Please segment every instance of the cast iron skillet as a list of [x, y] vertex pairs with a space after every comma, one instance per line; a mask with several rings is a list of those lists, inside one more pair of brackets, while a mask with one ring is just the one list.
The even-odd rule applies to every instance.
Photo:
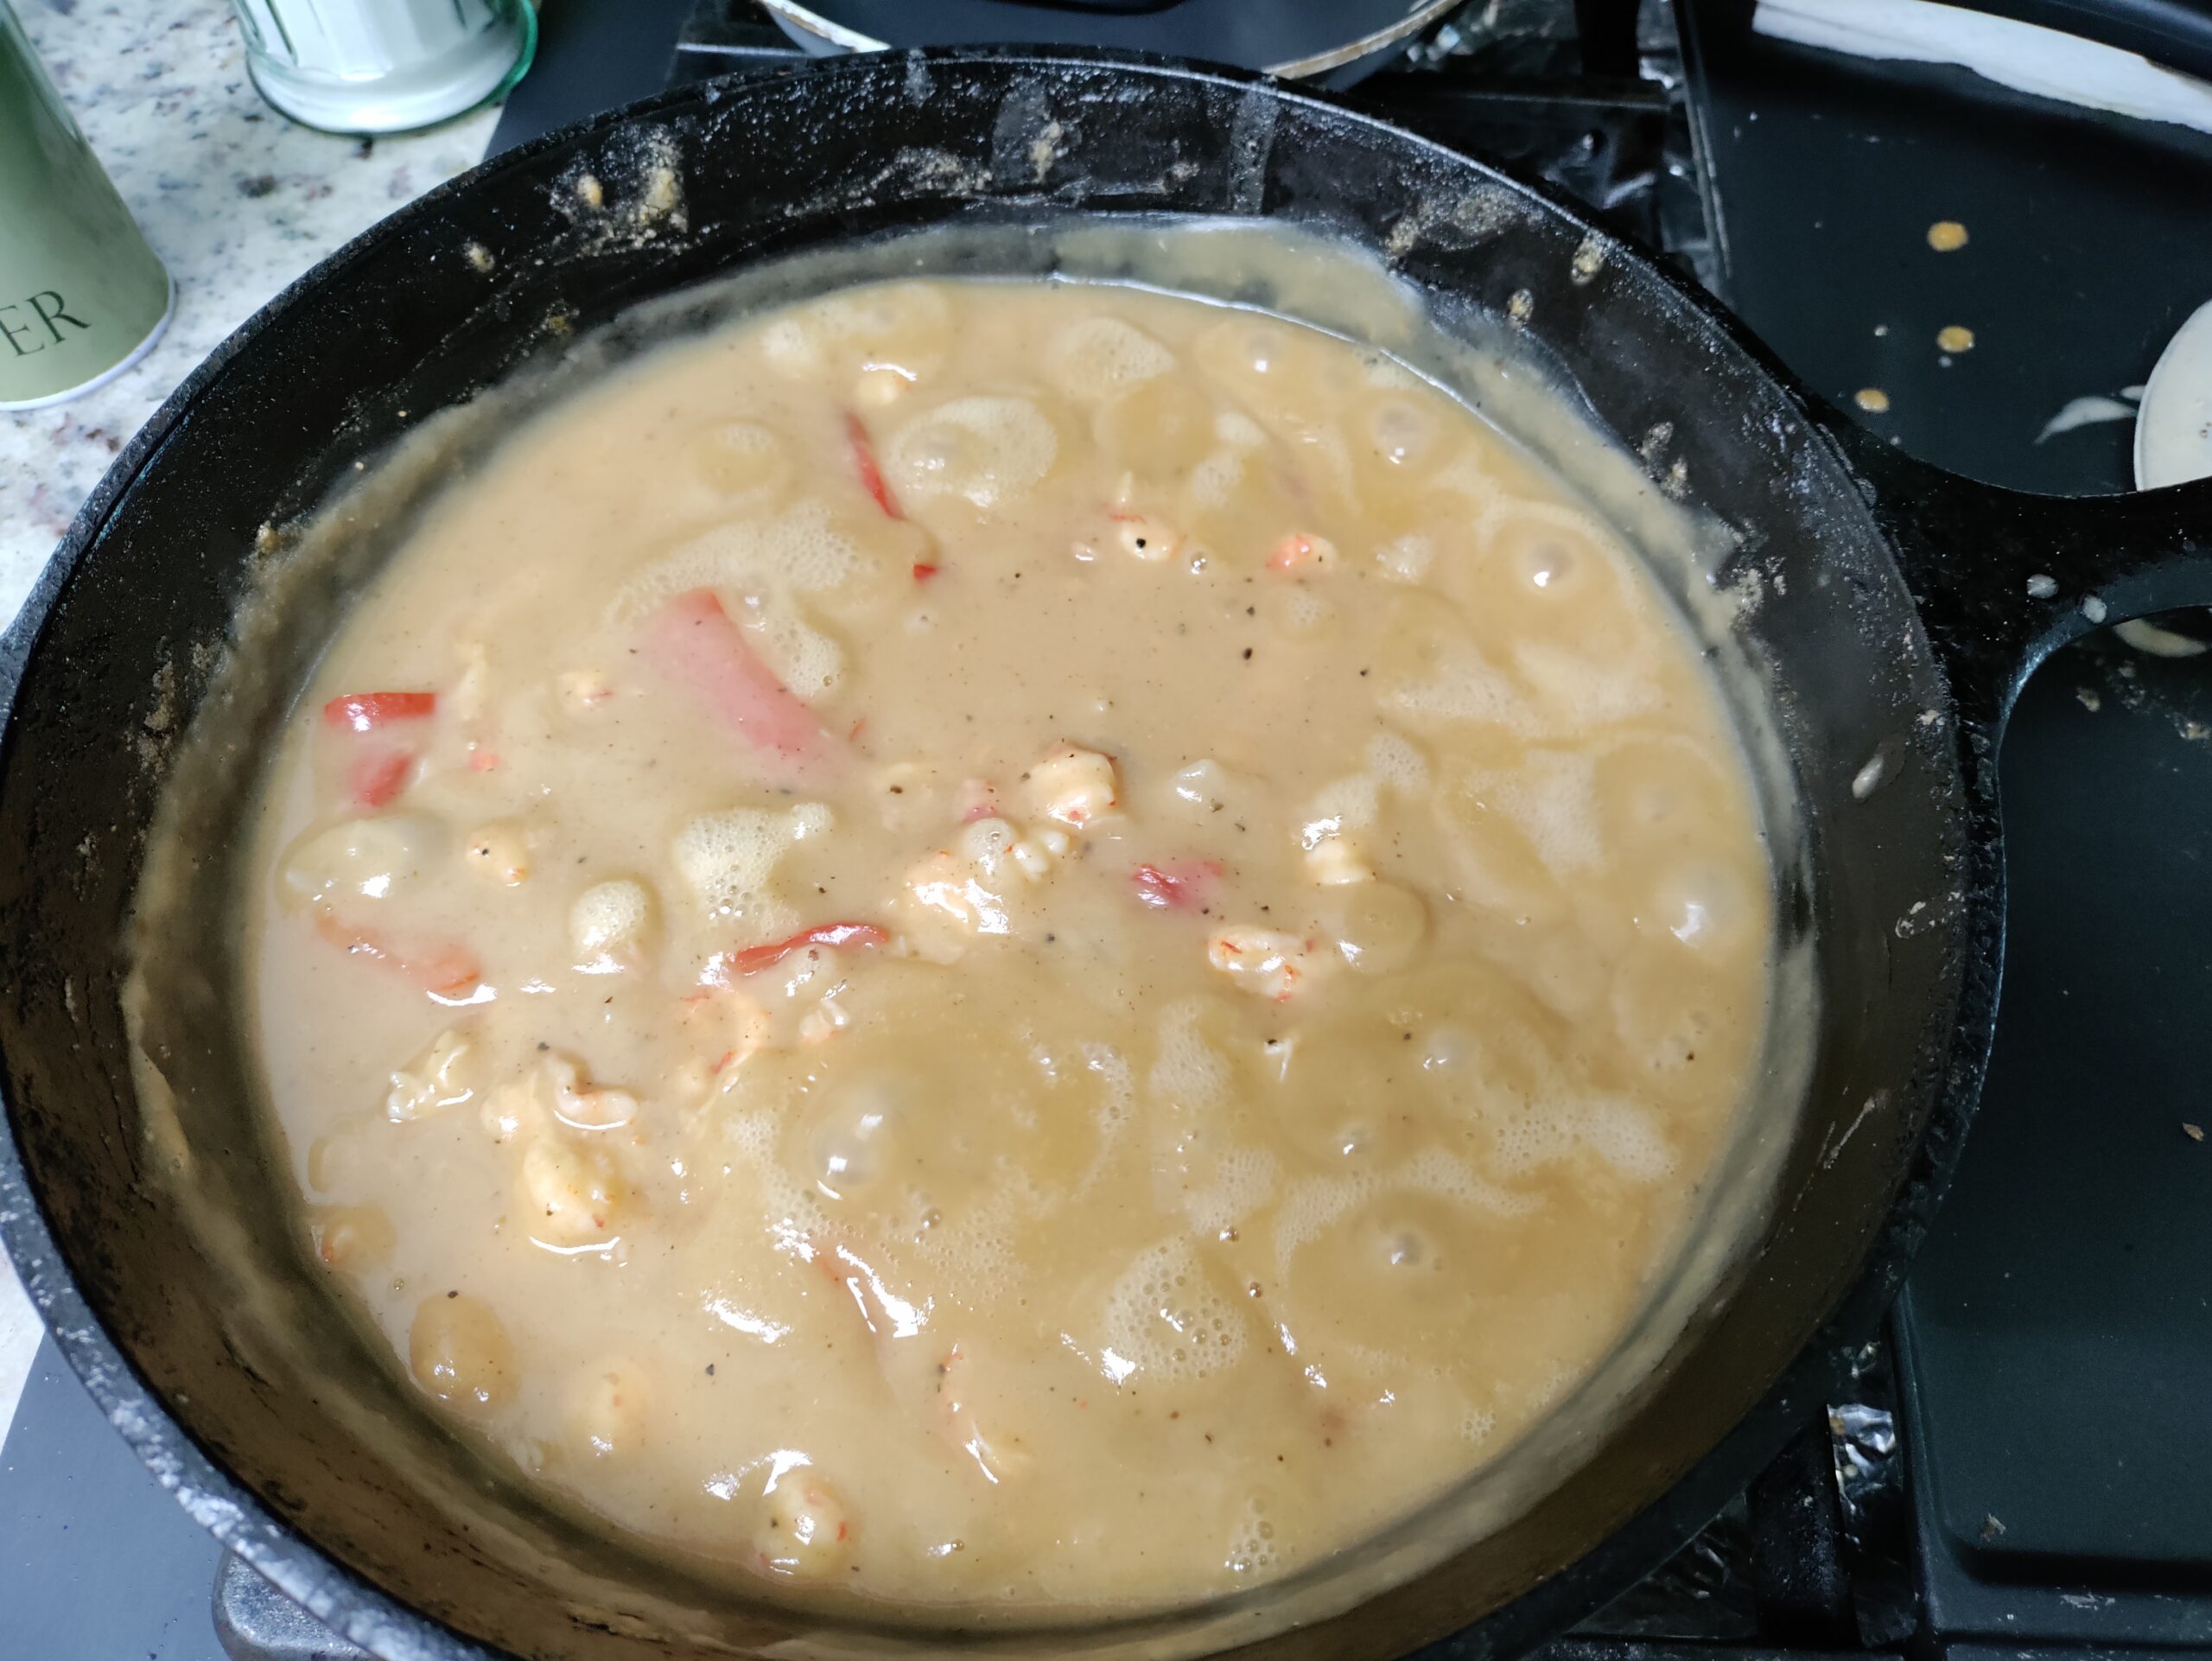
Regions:
[[[1430, 1517], [1226, 1611], [987, 1640], [1001, 1652], [1164, 1652], [1257, 1639], [1270, 1656], [1384, 1657], [1465, 1627], [1465, 1655], [1516, 1651], [1569, 1623], [1650, 1569], [1738, 1491], [1818, 1405], [1888, 1301], [1957, 1157], [1990, 1041], [2004, 909], [1994, 758], [2007, 710], [2033, 665], [2094, 621], [2212, 600], [2212, 486], [2097, 501], [2031, 498], [1951, 478], [1891, 453], [1808, 395], [1707, 300], [1540, 188], [1268, 82], [1166, 65], [969, 53], [860, 59], [685, 90], [553, 135], [423, 199], [318, 267], [224, 345], [131, 443], [78, 519], [5, 646], [0, 932], [10, 955], [0, 1033], [12, 1142], [0, 1149], [0, 1230], [66, 1356], [156, 1474], [243, 1556], [346, 1635], [394, 1661], [483, 1654], [637, 1658], [772, 1643], [806, 1622], [724, 1601], [529, 1506], [441, 1436], [304, 1276], [243, 1115], [244, 1066], [221, 1016], [225, 943], [211, 920], [206, 1016], [162, 1059], [229, 1107], [186, 1128], [234, 1233], [293, 1278], [303, 1343], [333, 1358], [324, 1374], [299, 1377], [234, 1317], [197, 1236], [151, 1168], [118, 1005], [126, 920], [150, 799], [207, 677], [192, 646], [220, 639], [253, 569], [261, 527], [302, 513], [406, 423], [467, 397], [570, 328], [767, 256], [946, 220], [1062, 209], [1283, 218], [1375, 248], [1441, 306], [1518, 313], [1607, 428], [1699, 506], [1739, 529], [1769, 592], [1738, 632], [1767, 671], [1807, 829], [1807, 868], [1783, 893], [1784, 933], [1815, 940], [1823, 1005], [1809, 1090], [1758, 1256], [1688, 1330], [1660, 1377], [1576, 1470], [1499, 1532], [1351, 1612], [1337, 1609], [1344, 1581], [1434, 1523]], [[688, 225], [615, 238], [574, 221], [573, 173], [591, 167], [618, 206], [636, 197], [645, 129], [675, 140]], [[357, 1434], [323, 1397], [335, 1391], [389, 1421], [381, 1435]]]

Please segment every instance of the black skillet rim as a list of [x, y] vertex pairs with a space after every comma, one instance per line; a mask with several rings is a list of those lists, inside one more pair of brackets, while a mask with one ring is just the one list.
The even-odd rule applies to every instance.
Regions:
[[[1587, 1614], [1679, 1550], [1767, 1464], [1840, 1381], [1885, 1313], [1953, 1168], [1978, 1100], [1995, 1009], [1995, 974], [1973, 972], [1970, 942], [2002, 925], [2003, 881], [1993, 801], [1970, 788], [1964, 815], [1971, 872], [1965, 904], [1948, 920], [1955, 960], [1964, 964], [1939, 1084], [1891, 1209], [1847, 1293], [1755, 1407], [1659, 1499], [1572, 1563], [1446, 1640], [1453, 1653], [1514, 1654]], [[365, 1639], [389, 1661], [493, 1661], [500, 1655], [396, 1599], [282, 1521], [200, 1447], [115, 1345], [79, 1294], [22, 1166], [9, 1108], [10, 1134], [0, 1141], [0, 1238], [60, 1352], [108, 1419], [165, 1490], [228, 1548], [339, 1632]], [[65, 587], [153, 455], [238, 355], [294, 307], [313, 303], [329, 274], [436, 214], [478, 179], [592, 133], [768, 85], [770, 78], [742, 73], [672, 90], [563, 127], [478, 164], [364, 231], [295, 280], [244, 322], [176, 387], [124, 448], [75, 517], [0, 643], [0, 746], [11, 743], [14, 706], [29, 660]], [[1836, 415], [1718, 302], [1637, 239], [1593, 226], [1582, 206], [1557, 188], [1262, 74], [1145, 54], [1007, 48], [916, 49], [899, 55], [918, 62], [1132, 70], [1267, 92], [1441, 154], [1616, 242], [1783, 393], [1817, 444], [1849, 479], [1866, 480], [1864, 454], [1837, 442]], [[816, 60], [777, 73], [775, 80], [873, 72], [878, 54]], [[1895, 534], [1877, 531], [1894, 564], [1904, 568]]]

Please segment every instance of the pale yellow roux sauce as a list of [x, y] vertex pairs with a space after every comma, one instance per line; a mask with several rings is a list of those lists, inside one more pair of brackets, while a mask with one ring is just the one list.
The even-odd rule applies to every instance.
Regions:
[[[788, 1587], [973, 1607], [1165, 1604], [1262, 1580], [1357, 1539], [1496, 1455], [1609, 1349], [1670, 1258], [1758, 1060], [1768, 993], [1769, 881], [1749, 782], [1717, 691], [1636, 559], [1496, 431], [1387, 361], [1284, 321], [1128, 290], [946, 283], [856, 290], [660, 351], [529, 423], [432, 512], [351, 616], [296, 714], [255, 835], [251, 1016], [316, 1246], [430, 1395], [547, 1482], [626, 1529]], [[724, 629], [807, 705], [793, 745], [788, 703], [732, 719]], [[436, 710], [357, 733], [324, 716], [327, 699], [377, 690], [435, 693]], [[831, 923], [868, 930], [757, 970], [735, 953]], [[899, 519], [867, 489], [856, 420]]]

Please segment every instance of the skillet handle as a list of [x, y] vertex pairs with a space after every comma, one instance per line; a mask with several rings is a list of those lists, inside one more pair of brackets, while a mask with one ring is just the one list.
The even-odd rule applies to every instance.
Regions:
[[2054, 650], [2106, 624], [2190, 606], [2212, 606], [2212, 479], [2129, 494], [2092, 497], [2044, 496], [1982, 484], [1906, 456], [1833, 407], [1812, 413], [1844, 453], [1878, 525], [1897, 549], [1901, 569], [1966, 721], [2000, 729], [2028, 676]]

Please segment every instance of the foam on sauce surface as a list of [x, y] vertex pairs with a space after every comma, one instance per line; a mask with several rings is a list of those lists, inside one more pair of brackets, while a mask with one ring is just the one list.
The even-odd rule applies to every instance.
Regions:
[[1285, 321], [1127, 290], [937, 282], [860, 289], [661, 350], [531, 422], [432, 512], [351, 617], [295, 716], [255, 837], [251, 1018], [316, 1248], [431, 1397], [550, 1484], [626, 1529], [779, 1583], [904, 1602], [987, 1607], [1165, 1603], [1262, 1580], [1357, 1539], [1496, 1455], [1609, 1349], [1670, 1259], [1758, 1060], [1767, 1000], [1770, 888], [1745, 767], [1695, 651], [1630, 553], [1496, 431], [1389, 361]]

